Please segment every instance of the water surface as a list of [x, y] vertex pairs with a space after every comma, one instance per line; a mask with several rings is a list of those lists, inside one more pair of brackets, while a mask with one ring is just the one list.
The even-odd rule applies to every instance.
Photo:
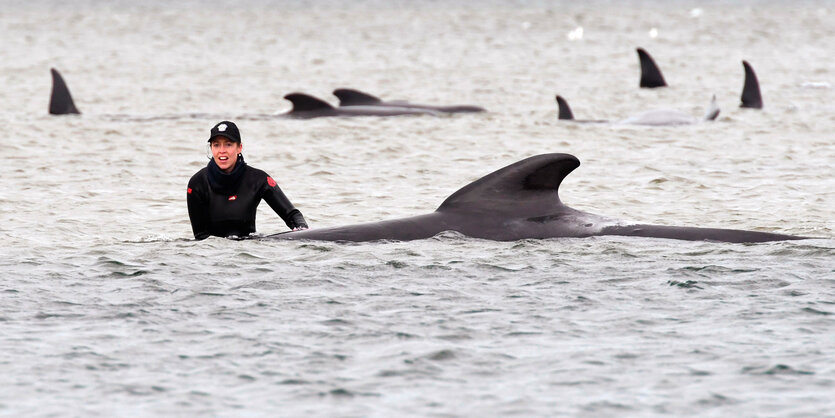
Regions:
[[[835, 183], [833, 179], [835, 116], [832, 61], [835, 10], [830, 2], [532, 2], [293, 2], [59, 2], [12, 2], [0, 12], [4, 168], [0, 202], [0, 231], [7, 237], [0, 259], [0, 351], [0, 413], [17, 416], [207, 415], [424, 416], [631, 416], [678, 415], [828, 416], [833, 414], [835, 336]], [[459, 188], [500, 167], [536, 154], [567, 151], [583, 162], [561, 185], [562, 202], [581, 210], [644, 223], [735, 228], [820, 237], [814, 240], [746, 245], [617, 237], [491, 242], [448, 233], [418, 242], [349, 244], [192, 239], [185, 202], [187, 178], [206, 164], [204, 145], [211, 125], [226, 117], [239, 121], [247, 162], [270, 173], [315, 228], [427, 213]], [[487, 107], [489, 113], [456, 116], [298, 120], [240, 117], [288, 110], [283, 94], [299, 90], [336, 102], [330, 92], [339, 86], [361, 89], [384, 98], [443, 104], [471, 103]], [[566, 96], [578, 118], [622, 119], [650, 108], [676, 108], [700, 117], [714, 93], [723, 112], [715, 123], [661, 128], [571, 124], [557, 121], [555, 94]], [[50, 66], [61, 70], [83, 115], [74, 117], [47, 116]], [[762, 111], [738, 109], [745, 58], [760, 77], [765, 107]], [[652, 53], [671, 87], [638, 90], [638, 45]], [[263, 204], [257, 226], [262, 234], [285, 231], [283, 223]]]

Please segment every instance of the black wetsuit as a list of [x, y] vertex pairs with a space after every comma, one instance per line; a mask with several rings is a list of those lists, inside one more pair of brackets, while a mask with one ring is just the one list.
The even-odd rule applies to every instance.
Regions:
[[232, 236], [244, 237], [255, 231], [256, 209], [263, 198], [290, 228], [308, 228], [300, 211], [295, 208], [273, 179], [263, 171], [249, 166], [244, 161], [240, 154], [232, 173], [224, 173], [212, 159], [207, 166], [196, 173], [188, 182], [187, 199], [190, 220], [195, 238], [201, 240], [211, 236], [227, 237]]

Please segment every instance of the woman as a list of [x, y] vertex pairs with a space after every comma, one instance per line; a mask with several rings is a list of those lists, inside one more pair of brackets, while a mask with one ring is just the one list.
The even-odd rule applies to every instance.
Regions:
[[300, 211], [295, 208], [273, 179], [263, 171], [249, 166], [245, 162], [242, 155], [242, 146], [239, 130], [233, 122], [223, 121], [212, 127], [209, 141], [212, 157], [207, 166], [192, 176], [188, 184], [187, 201], [190, 220], [195, 238], [199, 241], [210, 236], [231, 237], [244, 237], [256, 231], [255, 227], [256, 211], [261, 199], [265, 200], [292, 230], [309, 229]]

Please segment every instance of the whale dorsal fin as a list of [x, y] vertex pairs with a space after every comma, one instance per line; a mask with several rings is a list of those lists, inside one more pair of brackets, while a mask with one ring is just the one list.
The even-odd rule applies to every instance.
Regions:
[[318, 98], [302, 93], [292, 93], [284, 96], [284, 98], [293, 104], [293, 108], [291, 112], [306, 111], [325, 110], [334, 108], [330, 104]]
[[711, 121], [715, 120], [718, 116], [720, 112], [720, 108], [718, 106], [715, 95], [712, 95], [711, 101], [705, 114], [703, 119], [706, 121]]
[[648, 88], [665, 87], [667, 85], [661, 72], [651, 56], [642, 48], [637, 48], [641, 69], [640, 88]]
[[745, 75], [744, 85], [741, 97], [741, 103], [740, 107], [749, 108], [761, 109], [763, 106], [758, 80], [756, 75], [753, 69], [748, 62], [743, 60], [742, 62], [744, 67]]
[[447, 198], [436, 211], [461, 210], [500, 212], [514, 212], [520, 215], [543, 215], [543, 208], [554, 209], [561, 204], [558, 194], [558, 190], [563, 179], [581, 163], [574, 155], [553, 153], [534, 156], [512, 164], [487, 175], [460, 189]]
[[559, 109], [558, 119], [563, 120], [573, 120], [574, 118], [573, 114], [566, 100], [561, 96], [557, 94], [556, 99], [558, 106], [558, 111]]
[[353, 89], [340, 88], [333, 91], [333, 94], [339, 98], [340, 106], [363, 105], [381, 103], [380, 99], [372, 95]]
[[51, 69], [52, 81], [52, 89], [49, 107], [49, 113], [55, 115], [76, 114], [80, 114], [80, 113], [75, 106], [72, 98], [67, 86], [59, 72], [53, 68]]

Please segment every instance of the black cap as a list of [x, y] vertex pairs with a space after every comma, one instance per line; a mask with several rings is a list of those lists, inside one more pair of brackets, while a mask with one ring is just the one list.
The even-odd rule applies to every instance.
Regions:
[[215, 137], [220, 136], [226, 137], [234, 142], [241, 142], [240, 134], [238, 129], [235, 123], [228, 121], [222, 121], [215, 125], [211, 130], [211, 134], [207, 142], [211, 142]]

